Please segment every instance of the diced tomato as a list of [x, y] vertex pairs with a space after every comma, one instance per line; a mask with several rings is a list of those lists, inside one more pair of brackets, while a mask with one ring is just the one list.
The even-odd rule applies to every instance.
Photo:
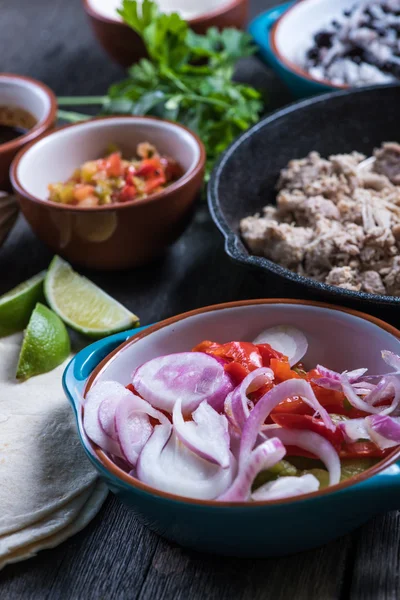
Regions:
[[226, 360], [238, 363], [244, 367], [247, 373], [258, 368], [263, 366], [261, 356], [257, 346], [248, 342], [230, 342], [221, 345], [213, 342], [205, 341], [200, 344], [193, 349], [195, 351], [202, 351]]
[[268, 344], [258, 344], [256, 345], [261, 355], [263, 363], [263, 366], [268, 367], [270, 366], [270, 362], [272, 358], [279, 359], [286, 358], [279, 352], [275, 350]]
[[182, 175], [182, 170], [179, 164], [175, 160], [165, 157], [161, 157], [160, 161], [164, 171], [167, 182], [175, 179], [179, 179]]
[[145, 191], [148, 195], [149, 194], [154, 191], [158, 188], [166, 183], [166, 179], [164, 175], [162, 174], [161, 174], [147, 181], [145, 187]]
[[270, 363], [270, 367], [274, 373], [276, 382], [279, 383], [291, 379], [304, 379], [300, 375], [291, 369], [288, 360], [284, 357], [280, 359], [275, 358], [271, 358]]
[[123, 171], [121, 157], [120, 152], [116, 152], [109, 155], [104, 161], [104, 168], [108, 177], [119, 177], [122, 175]]
[[249, 399], [255, 403], [257, 403], [265, 394], [271, 390], [274, 386], [273, 382], [271, 382], [262, 386], [262, 387], [255, 391], [250, 393], [249, 395]]
[[135, 198], [137, 194], [137, 190], [135, 186], [126, 184], [119, 193], [118, 200], [120, 202], [127, 202], [132, 200], [135, 199]]
[[338, 428], [333, 431], [327, 428], [321, 419], [309, 415], [293, 414], [271, 414], [273, 421], [277, 424], [288, 429], [293, 429], [310, 430], [320, 435], [329, 441], [335, 448], [339, 449], [344, 440], [344, 436], [342, 430]]
[[73, 194], [74, 198], [78, 203], [81, 202], [87, 198], [94, 195], [95, 189], [95, 187], [91, 185], [85, 184], [77, 184], [74, 189]]
[[339, 453], [340, 458], [358, 458], [365, 457], [378, 458], [382, 458], [388, 455], [394, 448], [389, 448], [384, 450], [380, 449], [376, 444], [370, 441], [361, 441], [359, 442], [349, 443], [345, 443], [342, 447]]
[[294, 396], [286, 399], [281, 402], [272, 410], [272, 414], [281, 414], [279, 413], [288, 414], [313, 415], [315, 412], [311, 407], [298, 396]]
[[250, 372], [242, 365], [236, 362], [229, 362], [224, 367], [225, 371], [232, 377], [233, 382], [236, 386], [240, 384], [243, 380]]
[[162, 166], [159, 158], [151, 158], [147, 159], [143, 159], [140, 165], [137, 169], [135, 175], [139, 177], [145, 177], [154, 176], [158, 175], [163, 174]]

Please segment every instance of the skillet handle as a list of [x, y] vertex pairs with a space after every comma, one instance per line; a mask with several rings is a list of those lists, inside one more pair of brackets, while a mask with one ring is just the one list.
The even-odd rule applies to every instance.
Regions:
[[129, 338], [149, 327], [150, 325], [118, 333], [93, 343], [79, 352], [70, 362], [65, 369], [63, 376], [63, 388], [77, 416], [79, 407], [87, 379], [96, 366], [111, 352]]
[[272, 67], [280, 64], [273, 51], [270, 40], [270, 31], [276, 22], [288, 8], [294, 4], [294, 1], [289, 1], [261, 14], [250, 23], [248, 29], [258, 46], [260, 53], [267, 63]]

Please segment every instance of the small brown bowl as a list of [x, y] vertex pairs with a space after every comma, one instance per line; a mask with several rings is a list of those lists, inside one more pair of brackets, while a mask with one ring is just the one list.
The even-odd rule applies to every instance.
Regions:
[[52, 91], [45, 85], [31, 78], [7, 73], [0, 73], [0, 106], [12, 109], [22, 109], [29, 112], [36, 119], [36, 124], [24, 134], [8, 142], [0, 144], [0, 190], [10, 189], [9, 172], [10, 165], [14, 157], [20, 149], [53, 127], [56, 119], [57, 107], [57, 100]]
[[[87, 14], [96, 37], [103, 48], [112, 59], [124, 67], [128, 67], [146, 55], [145, 47], [139, 35], [135, 32], [125, 23], [116, 16], [107, 16], [99, 11], [92, 0], [82, 0], [84, 8]], [[231, 27], [242, 29], [246, 26], [248, 15], [248, 0], [225, 0], [220, 6], [192, 19], [188, 19], [189, 26], [197, 33], [204, 33], [209, 27], [216, 27], [220, 29]]]
[[[85, 122], [67, 126], [44, 135], [37, 141], [18, 153], [11, 166], [10, 175], [22, 212], [38, 237], [55, 252], [75, 264], [99, 270], [113, 270], [124, 269], [144, 264], [161, 255], [181, 234], [189, 221], [195, 199], [202, 185], [206, 155], [203, 144], [195, 134], [179, 124], [154, 118], [138, 117], [103, 117]], [[162, 154], [168, 155], [177, 160], [184, 172], [182, 177], [163, 191], [142, 199], [129, 202], [92, 208], [58, 204], [48, 200], [48, 183], [67, 180], [76, 168], [86, 161], [101, 157], [111, 144], [116, 144], [125, 156], [134, 156], [137, 144], [146, 140], [156, 146]]]

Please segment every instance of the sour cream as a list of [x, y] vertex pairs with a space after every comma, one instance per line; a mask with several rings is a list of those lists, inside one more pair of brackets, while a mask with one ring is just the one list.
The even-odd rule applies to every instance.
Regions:
[[[233, 0], [156, 0], [162, 12], [167, 13], [176, 12], [186, 20], [194, 19], [203, 15], [211, 11], [217, 10], [230, 4]], [[93, 11], [104, 17], [117, 21], [121, 20], [116, 10], [121, 7], [122, 0], [89, 0], [89, 4]]]

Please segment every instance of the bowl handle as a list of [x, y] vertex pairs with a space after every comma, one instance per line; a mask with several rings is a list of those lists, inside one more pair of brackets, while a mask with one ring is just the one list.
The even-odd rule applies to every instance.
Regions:
[[146, 326], [118, 333], [103, 339], [95, 342], [82, 350], [70, 361], [65, 370], [63, 376], [63, 387], [69, 401], [77, 414], [87, 379], [95, 367], [112, 351], [128, 339], [151, 325]]
[[271, 67], [273, 67], [280, 64], [272, 49], [270, 41], [270, 31], [275, 23], [288, 8], [294, 4], [294, 2], [290, 1], [265, 12], [260, 15], [251, 22], [248, 28], [249, 32], [253, 37], [259, 48], [259, 51]]

